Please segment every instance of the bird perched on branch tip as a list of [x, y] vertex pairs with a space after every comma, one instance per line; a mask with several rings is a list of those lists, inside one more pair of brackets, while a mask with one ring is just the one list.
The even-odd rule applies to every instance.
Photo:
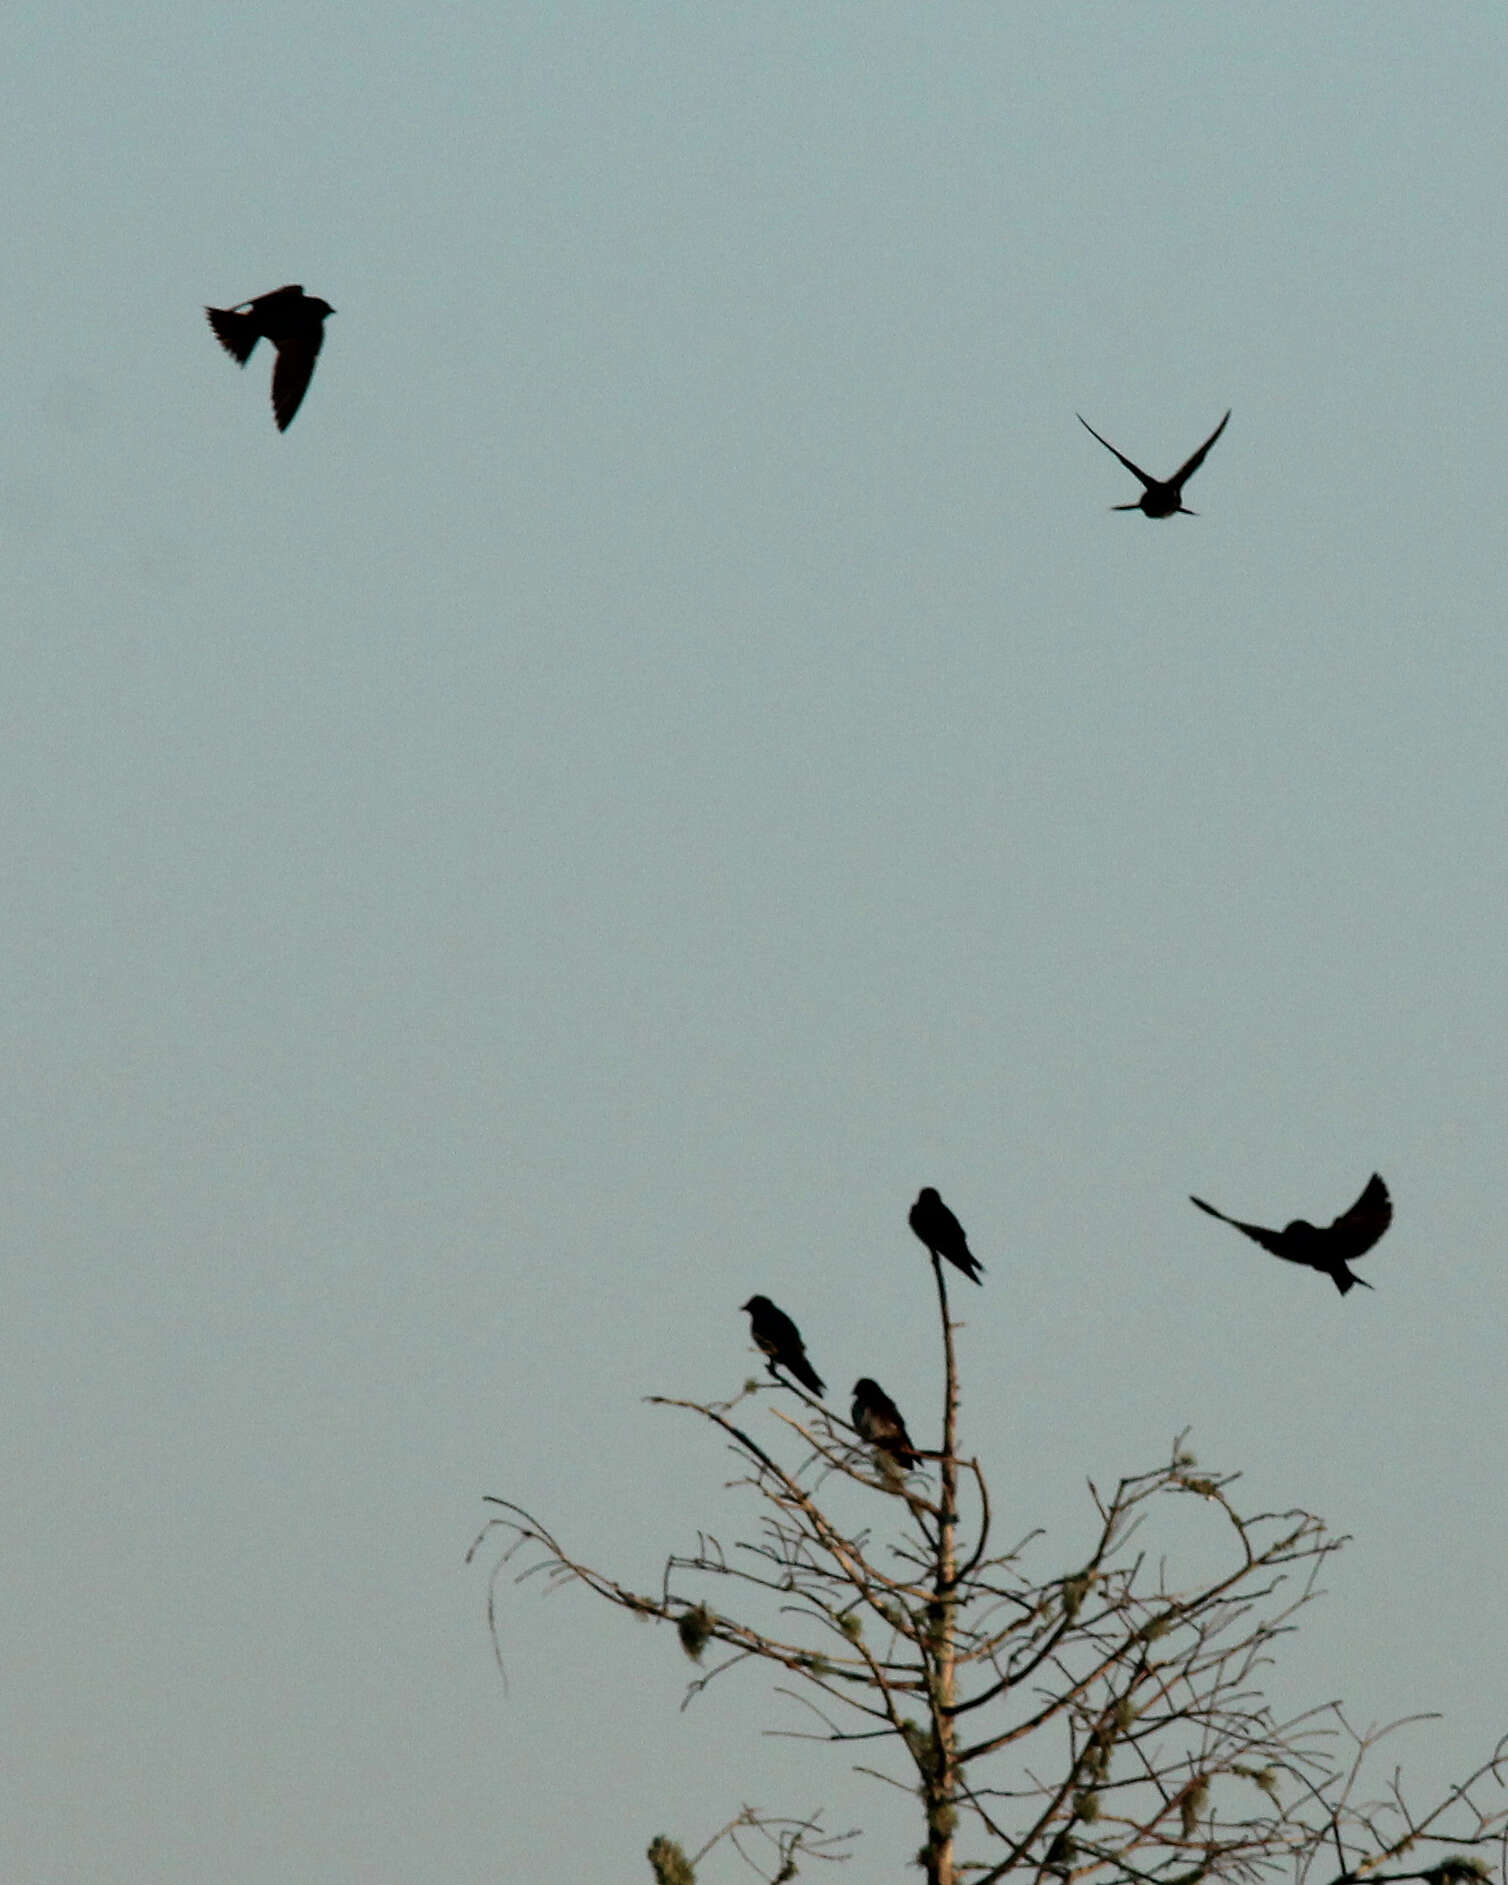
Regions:
[[889, 1456], [906, 1469], [917, 1466], [919, 1458], [897, 1407], [874, 1379], [863, 1377], [855, 1383], [852, 1410], [852, 1424], [863, 1440]]
[[803, 1340], [794, 1322], [765, 1295], [754, 1295], [740, 1307], [750, 1314], [750, 1334], [757, 1346], [765, 1353], [768, 1372], [777, 1379], [776, 1369], [781, 1368], [820, 1398], [825, 1386], [807, 1358]]
[[928, 1186], [921, 1190], [909, 1213], [908, 1222], [914, 1233], [933, 1255], [943, 1257], [978, 1285], [982, 1281], [983, 1266], [970, 1252], [965, 1232], [951, 1210], [944, 1204], [935, 1188]]

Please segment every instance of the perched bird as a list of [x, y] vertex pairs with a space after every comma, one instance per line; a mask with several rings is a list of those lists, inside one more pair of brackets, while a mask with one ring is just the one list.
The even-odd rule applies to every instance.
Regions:
[[308, 387], [323, 338], [323, 321], [336, 311], [323, 299], [305, 295], [300, 284], [288, 285], [230, 309], [206, 307], [206, 315], [220, 343], [243, 367], [260, 338], [267, 338], [277, 350], [270, 396], [278, 429], [286, 430], [296, 413]]
[[929, 1186], [921, 1190], [909, 1213], [908, 1222], [913, 1231], [933, 1256], [943, 1257], [977, 1284], [981, 1283], [983, 1267], [969, 1250], [964, 1230], [950, 1209], [943, 1203], [937, 1190]]
[[1352, 1274], [1346, 1265], [1368, 1252], [1388, 1228], [1392, 1217], [1392, 1206], [1387, 1188], [1380, 1175], [1374, 1173], [1356, 1202], [1327, 1227], [1317, 1227], [1304, 1220], [1294, 1220], [1279, 1231], [1236, 1220], [1195, 1196], [1190, 1200], [1203, 1211], [1235, 1227], [1275, 1255], [1329, 1275], [1342, 1295], [1359, 1283], [1372, 1288], [1363, 1278]]
[[824, 1385], [807, 1358], [803, 1340], [794, 1322], [765, 1295], [755, 1295], [740, 1307], [750, 1314], [750, 1332], [753, 1340], [767, 1357], [767, 1370], [775, 1377], [777, 1368], [783, 1368], [818, 1397], [823, 1395]]
[[1231, 414], [1229, 409], [1224, 418], [1203, 445], [1168, 480], [1157, 480], [1142, 470], [1092, 428], [1080, 415], [1076, 415], [1085, 429], [1139, 479], [1145, 488], [1138, 502], [1111, 507], [1118, 511], [1140, 510], [1149, 518], [1166, 518], [1178, 513], [1194, 515], [1182, 502], [1182, 486], [1200, 467], [1211, 448], [1225, 428]]
[[852, 1410], [852, 1424], [863, 1440], [889, 1455], [900, 1465], [908, 1469], [918, 1465], [918, 1455], [914, 1448], [902, 1417], [895, 1405], [873, 1379], [864, 1376], [855, 1383]]

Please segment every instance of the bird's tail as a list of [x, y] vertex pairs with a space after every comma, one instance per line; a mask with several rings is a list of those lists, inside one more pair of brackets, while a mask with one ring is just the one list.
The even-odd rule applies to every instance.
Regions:
[[1359, 1284], [1364, 1287], [1374, 1288], [1369, 1282], [1342, 1266], [1331, 1273], [1337, 1288], [1343, 1295], [1354, 1286]]
[[205, 312], [210, 325], [224, 348], [241, 364], [245, 364], [260, 337], [257, 322], [253, 316], [207, 306]]
[[804, 1356], [799, 1359], [799, 1363], [792, 1363], [791, 1371], [810, 1391], [820, 1398], [824, 1395], [824, 1383]]

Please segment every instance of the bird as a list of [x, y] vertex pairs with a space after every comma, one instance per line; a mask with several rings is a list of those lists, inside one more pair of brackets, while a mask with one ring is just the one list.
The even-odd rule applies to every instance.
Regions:
[[761, 1294], [753, 1296], [740, 1307], [750, 1314], [750, 1332], [753, 1340], [766, 1356], [768, 1372], [775, 1377], [777, 1368], [783, 1368], [817, 1396], [823, 1396], [824, 1385], [807, 1358], [803, 1340], [794, 1322], [767, 1297]]
[[206, 317], [220, 342], [237, 362], [244, 366], [260, 338], [267, 338], [277, 350], [270, 395], [278, 430], [286, 431], [305, 396], [323, 339], [324, 320], [336, 310], [320, 297], [306, 296], [301, 285], [291, 284], [227, 309], [205, 306]]
[[981, 1284], [983, 1266], [969, 1250], [966, 1235], [958, 1220], [941, 1199], [937, 1190], [929, 1186], [921, 1189], [909, 1213], [908, 1222], [914, 1233], [935, 1257], [942, 1256], [977, 1284]]
[[1182, 503], [1182, 487], [1200, 467], [1211, 448], [1225, 428], [1231, 415], [1229, 409], [1212, 434], [1170, 478], [1162, 481], [1151, 477], [1099, 434], [1080, 415], [1076, 414], [1085, 429], [1139, 479], [1145, 488], [1137, 502], [1110, 507], [1118, 511], [1140, 510], [1149, 518], [1166, 518], [1176, 514], [1198, 515]]
[[904, 1468], [916, 1467], [919, 1458], [899, 1411], [877, 1382], [865, 1376], [855, 1383], [852, 1410], [852, 1424], [862, 1439], [888, 1455]]
[[1208, 1214], [1236, 1227], [1275, 1256], [1309, 1267], [1329, 1276], [1343, 1295], [1356, 1284], [1375, 1287], [1346, 1267], [1373, 1247], [1388, 1228], [1392, 1217], [1392, 1203], [1382, 1176], [1374, 1173], [1354, 1204], [1326, 1227], [1318, 1227], [1304, 1220], [1294, 1220], [1279, 1231], [1236, 1220], [1191, 1193], [1191, 1202]]

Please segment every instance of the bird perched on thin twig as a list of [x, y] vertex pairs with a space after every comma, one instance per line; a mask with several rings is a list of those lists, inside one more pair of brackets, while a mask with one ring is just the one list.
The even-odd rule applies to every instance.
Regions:
[[1231, 414], [1229, 409], [1221, 422], [1200, 448], [1167, 480], [1158, 480], [1146, 473], [1093, 429], [1080, 415], [1075, 415], [1088, 432], [1119, 460], [1145, 487], [1139, 501], [1110, 507], [1118, 511], [1140, 510], [1149, 518], [1164, 518], [1177, 514], [1197, 515], [1182, 503], [1182, 486], [1200, 467], [1205, 457], [1225, 428]]
[[755, 1295], [740, 1307], [750, 1314], [750, 1336], [767, 1357], [767, 1370], [778, 1380], [777, 1369], [782, 1368], [816, 1395], [823, 1396], [824, 1385], [807, 1358], [803, 1340], [794, 1322], [765, 1295]]
[[865, 1376], [855, 1383], [851, 1422], [861, 1438], [892, 1458], [897, 1464], [908, 1469], [918, 1465], [918, 1456], [899, 1411], [877, 1382]]
[[1375, 1287], [1349, 1271], [1347, 1264], [1358, 1259], [1374, 1246], [1388, 1228], [1392, 1217], [1392, 1206], [1387, 1188], [1380, 1175], [1374, 1173], [1356, 1202], [1328, 1226], [1318, 1227], [1304, 1220], [1294, 1220], [1279, 1231], [1237, 1220], [1191, 1194], [1191, 1201], [1203, 1211], [1239, 1229], [1272, 1254], [1328, 1275], [1343, 1295], [1356, 1284]]
[[260, 338], [268, 339], [276, 350], [271, 396], [276, 425], [286, 431], [305, 396], [322, 343], [324, 320], [336, 310], [320, 298], [305, 295], [301, 286], [294, 283], [228, 309], [205, 307], [206, 315], [219, 341], [243, 367]]
[[937, 1190], [929, 1186], [921, 1190], [909, 1213], [908, 1222], [914, 1233], [935, 1257], [940, 1256], [956, 1267], [977, 1284], [981, 1283], [983, 1266], [969, 1250], [966, 1235], [958, 1220], [941, 1199]]

